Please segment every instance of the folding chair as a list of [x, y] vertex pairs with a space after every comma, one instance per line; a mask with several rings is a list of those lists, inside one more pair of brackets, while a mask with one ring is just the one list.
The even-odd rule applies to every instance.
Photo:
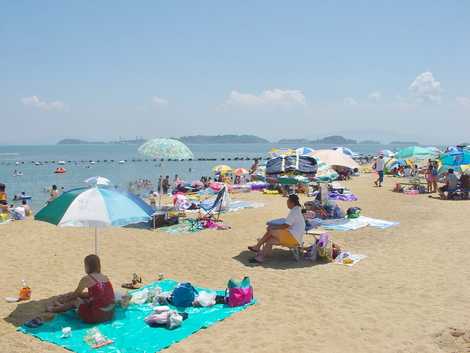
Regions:
[[[202, 202], [201, 201], [199, 212], [199, 219], [212, 219], [214, 215], [214, 213], [218, 213], [217, 214], [216, 222], [217, 221], [219, 220], [222, 207], [223, 203], [223, 199], [226, 192], [226, 187], [224, 186], [217, 194], [215, 199], [213, 203], [210, 205], [206, 205]], [[202, 214], [201, 210], [203, 210], [205, 214]]]

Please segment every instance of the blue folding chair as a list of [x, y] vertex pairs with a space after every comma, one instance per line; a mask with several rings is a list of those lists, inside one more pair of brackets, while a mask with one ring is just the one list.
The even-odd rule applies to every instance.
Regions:
[[[213, 218], [215, 213], [217, 213], [217, 216], [216, 221], [218, 221], [219, 220], [223, 202], [223, 198], [226, 191], [226, 187], [224, 187], [217, 193], [216, 197], [212, 203], [208, 205], [203, 202], [200, 203], [200, 210], [199, 208], [200, 214], [200, 219], [211, 219]], [[205, 212], [202, 214], [201, 210]]]

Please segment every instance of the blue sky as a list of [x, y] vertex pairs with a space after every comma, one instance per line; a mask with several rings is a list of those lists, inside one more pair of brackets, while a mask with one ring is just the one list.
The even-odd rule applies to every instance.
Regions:
[[229, 1], [79, 1], [3, 1], [0, 16], [0, 116], [12, 133], [4, 135], [3, 143], [54, 143], [65, 136], [96, 140], [138, 136], [151, 137], [196, 134], [251, 133], [272, 139], [291, 137], [315, 138], [336, 133], [359, 139], [412, 139], [427, 143], [450, 143], [470, 140], [470, 2], [466, 1]]

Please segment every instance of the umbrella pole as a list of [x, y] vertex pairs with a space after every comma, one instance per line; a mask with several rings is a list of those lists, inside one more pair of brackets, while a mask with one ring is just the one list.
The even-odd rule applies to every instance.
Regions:
[[95, 255], [98, 255], [98, 236], [97, 227], [95, 227], [94, 230], [94, 251]]

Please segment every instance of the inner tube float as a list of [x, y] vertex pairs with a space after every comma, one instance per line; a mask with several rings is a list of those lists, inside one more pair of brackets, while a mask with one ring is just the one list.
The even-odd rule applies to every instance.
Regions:
[[62, 167], [59, 167], [55, 169], [54, 173], [57, 174], [64, 174], [66, 171], [66, 169]]

